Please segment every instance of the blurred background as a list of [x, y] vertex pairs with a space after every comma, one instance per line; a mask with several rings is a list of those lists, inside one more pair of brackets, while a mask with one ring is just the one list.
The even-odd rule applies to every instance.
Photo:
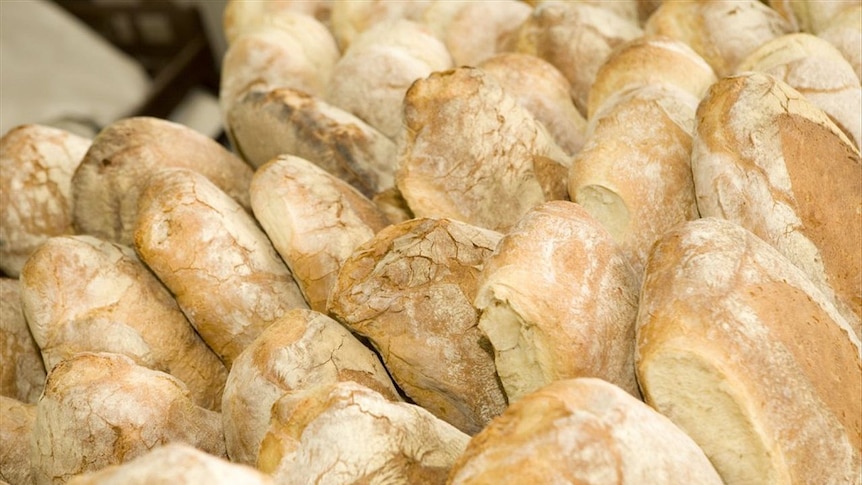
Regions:
[[86, 136], [94, 136], [102, 127], [119, 118], [138, 115], [155, 116], [184, 124], [214, 138], [224, 141], [218, 105], [220, 62], [226, 47], [222, 27], [222, 13], [227, 0], [0, 0], [0, 134], [24, 123], [38, 123], [59, 127]]

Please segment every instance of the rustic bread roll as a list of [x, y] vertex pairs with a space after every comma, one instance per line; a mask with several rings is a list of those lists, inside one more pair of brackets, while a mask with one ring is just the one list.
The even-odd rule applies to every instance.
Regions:
[[638, 279], [629, 265], [626, 257], [603, 227], [574, 202], [552, 201], [532, 209], [502, 238], [480, 272], [474, 305], [480, 312], [479, 327], [494, 347], [496, 369], [510, 403], [554, 381], [582, 376], [599, 377], [617, 385], [634, 396], [640, 396], [634, 373], [634, 322], [637, 310]]
[[569, 157], [554, 141], [545, 128], [511, 95], [491, 76], [476, 68], [464, 67], [450, 71], [439, 72], [417, 82], [409, 89], [405, 98], [405, 125], [399, 143], [399, 164], [395, 182], [416, 217], [446, 217], [494, 230], [504, 231], [529, 209], [545, 201], [566, 198], [565, 181]]
[[397, 19], [418, 20], [429, 5], [433, 4], [434, 0], [391, 1], [385, 0], [366, 0], [362, 1], [333, 1], [330, 19], [330, 29], [342, 52], [346, 52], [356, 38], [363, 32], [377, 24], [389, 20]]
[[694, 119], [699, 99], [687, 92], [671, 86], [647, 84], [630, 90], [616, 93], [599, 108], [590, 121], [587, 143], [574, 159], [569, 173], [568, 188], [571, 199], [581, 205], [608, 230], [630, 262], [639, 281], [651, 245], [667, 230], [681, 222], [697, 218], [698, 214], [690, 160]]
[[771, 75], [793, 87], [813, 104], [824, 111], [855, 143], [858, 148], [862, 148], [862, 87], [852, 67], [838, 50], [827, 41], [806, 33], [796, 33], [778, 37], [764, 44], [752, 53], [739, 64], [738, 71], [760, 71]]
[[796, 31], [795, 26], [774, 10], [756, 0], [697, 0], [695, 1], [666, 1], [651, 15], [644, 27], [645, 34], [667, 36], [686, 43], [712, 67], [718, 77], [722, 77], [732, 74], [736, 69], [739, 62], [764, 43], [776, 37]]
[[26, 403], [4, 395], [0, 395], [0, 482], [16, 485], [33, 484], [29, 447], [30, 439], [36, 418], [36, 405], [32, 403]]
[[222, 29], [225, 39], [229, 45], [242, 34], [273, 22], [277, 23], [284, 13], [296, 13], [308, 15], [325, 25], [329, 22], [333, 0], [269, 0], [265, 1], [253, 0], [227, 0], [224, 4], [224, 9], [222, 13]]
[[40, 350], [33, 337], [22, 309], [19, 280], [7, 278], [0, 278], [0, 395], [16, 399], [26, 403], [35, 403], [44, 388], [46, 373]]
[[455, 485], [496, 483], [668, 484], [722, 484], [721, 479], [704, 454], [690, 438], [665, 417], [614, 385], [597, 378], [579, 378], [558, 381], [525, 396], [489, 424], [487, 428], [472, 438], [466, 449], [452, 469], [448, 483]]
[[476, 291], [476, 280], [484, 262], [502, 236], [498, 233], [449, 219], [417, 218], [385, 228], [357, 249], [341, 268], [329, 304], [330, 313], [355, 332], [367, 338], [378, 351], [396, 383], [415, 402], [435, 415], [469, 434], [475, 433], [506, 407], [506, 400], [495, 371], [492, 352], [477, 326], [478, 314], [472, 305]]
[[11, 277], [17, 277], [28, 256], [43, 242], [50, 237], [74, 233], [72, 213], [72, 176], [91, 144], [91, 140], [60, 129], [36, 124], [15, 127], [0, 137], [0, 233], [0, 271]]
[[[355, 382], [340, 382], [312, 388], [305, 392], [285, 395], [273, 405], [271, 425], [262, 445], [258, 467], [274, 476], [277, 482], [284, 485], [365, 483], [444, 484], [450, 467], [466, 447], [470, 437], [416, 405], [388, 400], [377, 392]], [[356, 438], [361, 437], [362, 443], [357, 447]]]
[[388, 225], [386, 217], [374, 204], [351, 186], [312, 163], [298, 157], [283, 154], [258, 169], [253, 177], [250, 192], [255, 217], [290, 270], [311, 309], [326, 313], [326, 304], [340, 268], [356, 247], [368, 240], [377, 232]]
[[433, 1], [423, 13], [420, 21], [430, 27], [443, 42], [450, 53], [456, 66], [475, 66], [492, 56], [503, 51], [505, 39], [514, 32], [531, 13], [531, 7], [523, 2], [515, 0], [488, 0], [479, 2], [473, 1]]
[[585, 141], [586, 121], [574, 105], [569, 94], [568, 82], [555, 66], [538, 57], [520, 53], [510, 52], [497, 54], [487, 58], [477, 66], [482, 70], [495, 78], [509, 94], [515, 97], [523, 107], [545, 126], [557, 145], [570, 155], [577, 153], [582, 147]]
[[706, 218], [676, 227], [657, 243], [651, 255], [642, 291], [638, 319], [638, 377], [647, 402], [677, 424], [701, 446], [727, 484], [754, 483], [859, 483], [862, 463], [862, 366], [859, 342], [844, 319], [798, 268], [762, 240], [736, 224], [716, 218]]
[[23, 310], [48, 370], [79, 352], [110, 352], [125, 355], [139, 365], [170, 374], [184, 382], [197, 405], [219, 411], [227, 372], [221, 361], [196, 333], [170, 293], [136, 256], [133, 249], [84, 235], [52, 237], [35, 251], [21, 272], [21, 297]]
[[152, 448], [171, 442], [182, 442], [220, 457], [225, 456], [220, 414], [197, 406], [193, 403], [188, 390], [182, 382], [168, 374], [136, 365], [131, 359], [117, 354], [84, 352], [63, 361], [50, 372], [43, 395], [36, 406], [36, 418], [30, 444], [30, 454], [35, 485], [65, 483], [71, 476], [125, 462], [147, 453]]
[[403, 101], [405, 93], [413, 82], [432, 73], [453, 67], [452, 59], [444, 44], [433, 33], [429, 28], [417, 22], [403, 19], [383, 21], [359, 34], [350, 47], [334, 66], [323, 96], [327, 102], [355, 115], [393, 140], [400, 132], [403, 122]]
[[802, 31], [815, 34], [820, 33], [831, 21], [835, 17], [845, 10], [859, 5], [859, 0], [832, 0], [828, 1], [806, 0], [768, 0], [766, 3], [795, 25]]
[[654, 35], [646, 35], [617, 46], [609, 55], [598, 71], [594, 82], [590, 89], [587, 116], [592, 119], [600, 107], [614, 94], [644, 85], [665, 85], [684, 90], [699, 100], [704, 96], [708, 88], [717, 80], [712, 69], [703, 58], [683, 42], [669, 37]]
[[692, 149], [692, 167], [700, 215], [719, 217], [735, 222], [750, 230], [776, 248], [792, 262], [804, 270], [818, 288], [834, 301], [840, 312], [853, 326], [858, 336], [862, 335], [862, 259], [857, 235], [862, 234], [862, 160], [854, 145], [826, 115], [785, 83], [763, 73], [749, 73], [723, 79], [713, 86], [698, 108], [698, 121]]
[[274, 483], [271, 477], [251, 467], [232, 463], [224, 459], [217, 457], [181, 442], [171, 442], [155, 448], [136, 458], [121, 464], [108, 466], [96, 471], [92, 471], [72, 477], [67, 485], [162, 485], [185, 484], [229, 485], [270, 485]]
[[336, 42], [329, 30], [321, 23], [311, 16], [295, 12], [281, 12], [276, 19], [243, 33], [231, 42], [222, 59], [220, 79], [219, 100], [223, 117], [248, 91], [267, 91], [275, 88], [288, 87], [314, 95], [322, 95], [333, 68], [340, 55]]
[[290, 309], [308, 307], [292, 275], [252, 216], [205, 177], [189, 169], [162, 170], [152, 176], [142, 194], [134, 235], [135, 248], [139, 256], [173, 294], [178, 304], [196, 330], [229, 368], [232, 362], [264, 329]]
[[507, 44], [507, 50], [534, 55], [544, 59], [558, 68], [569, 81], [572, 99], [581, 113], [586, 115], [590, 88], [594, 82], [597, 71], [614, 48], [618, 45], [641, 36], [643, 32], [637, 23], [619, 16], [608, 9], [580, 2], [545, 3], [536, 7], [530, 16], [513, 35]]
[[310, 310], [294, 309], [286, 313], [271, 325], [243, 351], [234, 363], [226, 386], [222, 408], [227, 452], [232, 461], [252, 465], [257, 461], [260, 444], [269, 426], [272, 404], [286, 393], [295, 393], [312, 387], [344, 381], [354, 381], [375, 390], [390, 400], [401, 400], [386, 370], [375, 353], [359, 341], [342, 325], [324, 314]]
[[527, 1], [534, 6], [549, 4], [580, 3], [606, 9], [620, 17], [634, 23], [640, 23], [640, 13], [641, 7], [638, 3], [643, 3], [643, 0], [616, 0], [612, 1], [602, 0], [531, 0]]
[[245, 208], [250, 211], [248, 188], [253, 172], [249, 166], [217, 142], [190, 128], [169, 121], [147, 117], [134, 117], [118, 120], [102, 129], [73, 176], [72, 183], [74, 225], [79, 233], [92, 235], [105, 240], [127, 245], [132, 244], [132, 230], [137, 212], [138, 199], [149, 176], [159, 169], [169, 167], [185, 168], [200, 172]]
[[265, 92], [248, 92], [227, 115], [235, 149], [252, 166], [259, 167], [282, 154], [294, 155], [310, 161], [355, 187], [368, 198], [395, 186], [395, 175], [397, 159], [396, 146], [394, 142], [355, 116], [317, 98], [289, 88], [284, 88]]
[[858, 78], [862, 80], [862, 4], [858, 4], [854, 7], [849, 7], [844, 9], [834, 17], [818, 35], [832, 44], [837, 48], [853, 67]]

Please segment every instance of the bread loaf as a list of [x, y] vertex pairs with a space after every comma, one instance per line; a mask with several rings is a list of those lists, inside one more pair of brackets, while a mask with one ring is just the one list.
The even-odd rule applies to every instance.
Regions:
[[511, 95], [494, 78], [478, 68], [463, 67], [454, 70], [435, 73], [413, 84], [405, 98], [405, 125], [399, 142], [396, 184], [416, 217], [445, 217], [497, 231], [505, 231], [532, 207], [546, 201], [566, 198], [565, 179], [568, 168], [568, 154], [554, 142], [548, 131]]
[[737, 224], [712, 217], [684, 224], [665, 234], [651, 253], [642, 290], [637, 324], [638, 378], [648, 404], [670, 418], [700, 445], [728, 485], [747, 483], [794, 483], [859, 484], [862, 459], [862, 366], [859, 340], [834, 307], [798, 268], [769, 245]]
[[355, 116], [317, 98], [289, 88], [283, 88], [265, 92], [249, 92], [231, 110], [227, 116], [235, 149], [252, 166], [259, 167], [280, 155], [290, 154], [310, 161], [355, 187], [368, 198], [395, 186], [396, 146], [394, 142]]
[[183, 168], [198, 171], [235, 200], [246, 210], [250, 210], [248, 188], [253, 172], [252, 168], [216, 141], [190, 128], [170, 121], [148, 117], [132, 117], [118, 120], [103, 128], [95, 138], [91, 147], [73, 175], [72, 182], [74, 225], [78, 233], [91, 235], [109, 241], [127, 245], [132, 245], [132, 230], [137, 212], [138, 199], [149, 175], [162, 168]]
[[205, 483], [209, 485], [270, 485], [274, 483], [271, 477], [251, 467], [232, 463], [224, 459], [202, 451], [183, 442], [171, 442], [155, 448], [136, 458], [121, 464], [108, 466], [101, 469], [74, 476], [67, 485], [104, 485], [113, 484], [136, 485], [156, 485]]
[[472, 439], [452, 469], [448, 483], [454, 485], [502, 483], [654, 484], [722, 484], [721, 479], [704, 454], [690, 438], [664, 416], [612, 384], [597, 378], [578, 378], [557, 381], [523, 397]]
[[833, 17], [823, 30], [818, 33], [819, 37], [825, 39], [836, 47], [853, 67], [858, 78], [862, 80], [862, 4], [855, 5], [844, 9]]
[[28, 403], [0, 394], [0, 482], [16, 485], [25, 485], [34, 483], [31, 468], [31, 462], [29, 450], [30, 439], [36, 419], [36, 403]]
[[340, 270], [329, 304], [330, 313], [352, 330], [368, 339], [377, 350], [396, 383], [415, 402], [435, 415], [469, 434], [475, 433], [506, 407], [506, 400], [495, 370], [492, 351], [477, 326], [478, 314], [472, 304], [475, 296], [478, 273], [501, 237], [499, 233], [449, 219], [418, 218], [387, 227], [356, 249]]
[[16, 279], [28, 256], [43, 242], [50, 237], [74, 233], [72, 203], [72, 176], [91, 144], [91, 140], [60, 129], [36, 124], [14, 127], [0, 138], [0, 233], [0, 272]]
[[167, 374], [136, 365], [129, 358], [117, 354], [84, 352], [63, 361], [50, 371], [43, 395], [36, 406], [36, 418], [30, 442], [30, 454], [35, 485], [65, 483], [72, 476], [134, 459], [161, 445], [173, 442], [182, 442], [220, 457], [225, 456], [220, 414], [197, 406], [193, 403], [186, 387], [177, 379]]
[[233, 462], [253, 465], [257, 461], [260, 444], [268, 428], [273, 404], [286, 393], [297, 393], [309, 388], [345, 381], [355, 381], [380, 393], [388, 400], [401, 400], [379, 358], [339, 323], [323, 314], [311, 310], [295, 309], [286, 313], [268, 327], [241, 353], [232, 366], [225, 390], [222, 408], [227, 453]]
[[8, 278], [0, 278], [0, 396], [6, 396], [27, 403], [35, 403], [44, 388], [46, 373], [40, 350], [33, 337], [22, 309], [19, 280]]
[[637, 309], [638, 279], [622, 252], [601, 224], [575, 203], [564, 201], [552, 201], [532, 209], [502, 238], [480, 272], [474, 305], [480, 312], [479, 327], [494, 347], [496, 369], [510, 403], [554, 381], [583, 376], [602, 378], [615, 384], [635, 396], [640, 396], [634, 373], [634, 322]]
[[768, 0], [766, 3], [794, 24], [801, 31], [814, 34], [820, 33], [831, 21], [835, 17], [845, 10], [859, 5], [858, 0], [832, 0], [825, 2], [814, 0]]
[[854, 326], [857, 336], [862, 335], [862, 277], [862, 253], [857, 235], [862, 234], [862, 163], [859, 152], [854, 145], [823, 112], [784, 82], [762, 73], [748, 73], [723, 79], [713, 86], [698, 108], [698, 119], [692, 152], [692, 166], [699, 210], [702, 216], [721, 217], [737, 223], [750, 230], [776, 248], [809, 276], [820, 290], [833, 300], [841, 313]]
[[434, 0], [412, 0], [408, 2], [396, 2], [384, 0], [369, 0], [360, 2], [344, 1], [333, 1], [330, 19], [330, 29], [342, 52], [346, 52], [356, 38], [363, 32], [382, 22], [397, 19], [418, 20], [424, 11]]
[[298, 13], [312, 16], [318, 21], [325, 25], [329, 22], [333, 0], [271, 0], [267, 1], [247, 0], [227, 0], [224, 4], [224, 8], [222, 12], [222, 28], [225, 39], [229, 44], [246, 31], [250, 31], [271, 22], [278, 22], [283, 13]]
[[139, 256], [171, 292], [194, 328], [230, 369], [232, 362], [264, 329], [290, 309], [308, 307], [292, 275], [254, 219], [231, 198], [199, 173], [187, 169], [163, 170], [152, 176], [142, 194], [134, 235], [135, 249]]
[[84, 235], [52, 237], [36, 250], [23, 268], [20, 282], [23, 310], [48, 370], [79, 352], [110, 352], [125, 355], [139, 365], [173, 375], [187, 386], [196, 404], [208, 409], [219, 410], [227, 372], [224, 365], [194, 330], [169, 292], [137, 257], [131, 248]]
[[[285, 395], [274, 404], [271, 425], [262, 445], [258, 468], [273, 474], [278, 483], [286, 485], [364, 483], [444, 484], [449, 468], [463, 451], [469, 439], [467, 435], [418, 406], [401, 402], [392, 402], [371, 389], [353, 382], [340, 382], [312, 388], [305, 392]], [[361, 446], [355, 441], [361, 436]]]

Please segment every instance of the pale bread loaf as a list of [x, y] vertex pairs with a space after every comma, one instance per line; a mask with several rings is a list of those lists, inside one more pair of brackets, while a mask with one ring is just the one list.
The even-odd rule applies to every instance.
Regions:
[[250, 186], [251, 200], [255, 217], [288, 267], [312, 309], [323, 312], [340, 268], [356, 247], [368, 240], [377, 232], [388, 225], [386, 217], [374, 204], [350, 185], [307, 160], [284, 154], [257, 169]]
[[862, 4], [858, 4], [854, 7], [848, 7], [832, 18], [824, 30], [818, 33], [818, 36], [828, 41], [836, 47], [853, 67], [858, 78], [862, 80]]
[[298, 392], [314, 387], [344, 381], [355, 381], [375, 390], [390, 400], [401, 400], [379, 358], [339, 323], [323, 314], [311, 310], [295, 309], [287, 312], [263, 331], [240, 355], [233, 364], [225, 389], [222, 412], [227, 453], [233, 462], [251, 465], [256, 464], [260, 445], [269, 425], [272, 405], [284, 394]]
[[36, 405], [32, 403], [26, 403], [4, 395], [0, 395], [0, 482], [16, 485], [28, 485], [34, 483], [31, 470], [30, 447], [30, 441], [36, 418]]
[[333, 0], [269, 0], [265, 1], [253, 0], [227, 0], [222, 11], [221, 25], [225, 40], [229, 45], [244, 32], [254, 30], [265, 24], [281, 22], [282, 14], [287, 13], [288, 19], [293, 12], [312, 16], [324, 25], [328, 23], [331, 12]]
[[862, 335], [862, 253], [858, 235], [862, 233], [862, 162], [855, 146], [825, 114], [784, 82], [762, 73], [749, 73], [722, 79], [713, 86], [698, 108], [698, 121], [692, 149], [692, 166], [699, 210], [702, 216], [721, 217], [742, 225], [775, 247], [808, 275], [820, 290], [833, 300], [841, 313], [854, 326], [857, 336]]
[[139, 365], [171, 374], [188, 386], [196, 405], [219, 411], [227, 372], [221, 361], [195, 331], [170, 293], [139, 259], [131, 248], [84, 235], [52, 237], [36, 250], [23, 268], [20, 283], [23, 310], [48, 370], [79, 352], [110, 352], [125, 355]]
[[448, 483], [452, 485], [512, 483], [517, 484], [600, 484], [611, 485], [638, 484], [721, 485], [722, 481], [700, 448], [668, 419], [618, 387], [598, 378], [578, 378], [555, 382], [527, 395], [512, 405], [470, 441], [465, 452], [452, 469]]
[[477, 326], [479, 314], [473, 306], [478, 275], [486, 258], [498, 243], [501, 234], [450, 219], [416, 218], [384, 229], [358, 248], [342, 266], [328, 306], [331, 314], [353, 331], [369, 339], [378, 352], [396, 383], [414, 402], [468, 434], [475, 433], [506, 407], [506, 400], [495, 370], [492, 351]]
[[860, 484], [862, 460], [862, 366], [859, 340], [831, 304], [797, 267], [758, 237], [734, 223], [714, 218], [706, 218], [681, 225], [666, 234], [653, 248], [643, 285], [637, 324], [638, 376], [646, 401], [677, 424], [701, 446], [727, 484], [780, 483]]
[[41, 351], [33, 337], [27, 321], [22, 310], [19, 280], [8, 278], [0, 278], [0, 395], [10, 397], [26, 403], [35, 403], [43, 389], [47, 372], [42, 359]]
[[50, 237], [74, 233], [72, 202], [72, 176], [91, 145], [91, 140], [57, 128], [35, 124], [14, 127], [0, 138], [0, 217], [0, 271], [16, 279], [29, 254]]
[[240, 204], [245, 210], [250, 210], [248, 188], [253, 172], [252, 168], [216, 141], [190, 128], [170, 121], [148, 117], [135, 117], [118, 120], [103, 128], [95, 138], [85, 157], [74, 173], [72, 180], [74, 227], [78, 233], [92, 235], [101, 239], [126, 245], [132, 245], [132, 230], [137, 214], [138, 200], [148, 177], [157, 170], [164, 168], [183, 168], [198, 171]]
[[330, 29], [342, 52], [346, 52], [351, 45], [360, 34], [379, 23], [395, 19], [417, 20], [421, 18], [422, 12], [435, 1], [433, 0], [390, 1], [386, 0], [367, 0], [363, 1], [333, 1], [330, 17]]
[[613, 383], [635, 396], [640, 397], [634, 373], [634, 323], [637, 310], [638, 279], [632, 270], [625, 255], [602, 226], [577, 204], [565, 201], [553, 201], [538, 206], [526, 214], [500, 241], [480, 272], [474, 305], [480, 312], [479, 327], [494, 347], [496, 369], [510, 403], [554, 381], [578, 377], [598, 377]]
[[790, 21], [801, 31], [814, 34], [818, 34], [830, 24], [831, 20], [848, 8], [859, 6], [859, 0], [831, 0], [827, 1], [813, 0], [769, 0], [764, 2]]
[[194, 328], [230, 369], [233, 359], [268, 326], [290, 309], [308, 307], [292, 275], [257, 222], [231, 198], [203, 176], [189, 169], [162, 170], [151, 177], [141, 197], [140, 208], [134, 230], [134, 247], [139, 256], [171, 292]]

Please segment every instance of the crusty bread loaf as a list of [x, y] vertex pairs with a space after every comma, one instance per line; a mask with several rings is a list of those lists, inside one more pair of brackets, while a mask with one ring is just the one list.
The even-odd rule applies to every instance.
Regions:
[[547, 200], [566, 199], [565, 178], [570, 157], [554, 141], [546, 129], [512, 95], [508, 94], [494, 77], [477, 68], [463, 67], [452, 70], [434, 73], [426, 78], [415, 82], [404, 97], [405, 125], [399, 141], [398, 167], [396, 184], [416, 217], [446, 217], [494, 230], [504, 231], [529, 209]]
[[774, 9], [791, 22], [801, 31], [818, 35], [831, 21], [835, 17], [845, 10], [859, 5], [859, 0], [831, 0], [827, 1], [811, 0], [769, 0], [764, 2]]
[[16, 279], [29, 254], [50, 237], [74, 233], [71, 183], [73, 174], [91, 145], [91, 140], [60, 129], [36, 124], [14, 127], [0, 138], [0, 233], [0, 272]]
[[649, 248], [664, 232], [680, 222], [697, 218], [698, 214], [690, 163], [692, 136], [695, 114], [699, 99], [688, 92], [673, 86], [658, 84], [648, 84], [611, 95], [590, 119], [586, 144], [573, 160], [568, 179], [570, 197], [604, 225], [623, 250], [640, 280]]
[[330, 313], [356, 333], [367, 337], [380, 354], [394, 380], [409, 397], [435, 415], [469, 434], [475, 433], [506, 407], [506, 400], [495, 370], [490, 345], [477, 327], [478, 314], [472, 304], [476, 290], [476, 280], [484, 262], [502, 236], [498, 233], [450, 219], [416, 218], [384, 229], [358, 248], [341, 268], [329, 304]]
[[798, 268], [765, 242], [735, 223], [715, 218], [706, 218], [681, 225], [669, 232], [654, 246], [643, 283], [637, 326], [638, 376], [646, 401], [681, 427], [701, 446], [727, 484], [782, 483], [857, 484], [862, 480], [862, 365], [859, 340], [834, 307]]
[[513, 52], [497, 54], [487, 58], [476, 66], [486, 73], [494, 77], [510, 95], [514, 96], [536, 119], [546, 127], [556, 143], [570, 155], [577, 153], [582, 147], [585, 141], [587, 124], [585, 118], [576, 108], [570, 97], [568, 82], [559, 70], [547, 61], [532, 55]]
[[818, 288], [834, 300], [840, 312], [854, 327], [858, 336], [862, 334], [862, 256], [858, 236], [862, 231], [862, 160], [855, 146], [822, 111], [785, 83], [763, 73], [749, 73], [722, 79], [714, 85], [699, 106], [697, 127], [693, 142], [692, 165], [699, 210], [702, 216], [722, 217], [742, 225], [775, 247], [809, 276]]
[[35, 251], [23, 268], [20, 281], [23, 310], [48, 370], [79, 352], [110, 352], [125, 355], [139, 365], [171, 374], [187, 385], [196, 404], [212, 410], [220, 409], [222, 393], [227, 375], [224, 365], [194, 330], [170, 293], [137, 257], [131, 248], [84, 235], [52, 237]]
[[226, 41], [229, 45], [244, 32], [254, 30], [268, 23], [279, 23], [283, 13], [298, 13], [312, 16], [324, 25], [328, 23], [331, 12], [333, 0], [270, 0], [266, 1], [252, 0], [227, 0], [224, 5], [224, 9], [222, 13], [222, 29]]
[[222, 411], [227, 453], [234, 462], [252, 465], [257, 461], [260, 444], [269, 426], [272, 405], [285, 394], [342, 381], [354, 381], [375, 390], [390, 400], [401, 400], [388, 374], [376, 354], [366, 347], [341, 324], [321, 313], [303, 309], [294, 309], [286, 313], [268, 327], [240, 355], [234, 362], [225, 389]]
[[365, 1], [333, 1], [330, 18], [330, 29], [342, 52], [346, 52], [351, 45], [360, 34], [378, 24], [389, 20], [398, 19], [416, 20], [420, 18], [424, 10], [434, 2], [432, 0], [391, 1], [385, 0], [369, 0]]
[[597, 72], [595, 80], [590, 89], [587, 114], [588, 118], [593, 118], [601, 105], [610, 97], [617, 93], [643, 85], [665, 85], [684, 90], [699, 100], [704, 96], [708, 88], [717, 80], [712, 69], [701, 56], [683, 42], [669, 37], [657, 35], [645, 35], [617, 46], [609, 55]]
[[769, 74], [793, 87], [809, 101], [827, 114], [837, 126], [843, 130], [858, 148], [862, 148], [862, 87], [852, 67], [839, 50], [827, 41], [808, 33], [795, 33], [778, 37], [762, 45], [743, 60], [737, 68], [738, 72], [751, 71], [759, 71]]
[[844, 9], [834, 17], [830, 21], [822, 31], [817, 35], [835, 46], [853, 67], [858, 78], [862, 80], [862, 4], [857, 3], [855, 7], [852, 6]]
[[221, 414], [194, 405], [184, 383], [170, 375], [136, 365], [129, 358], [116, 354], [83, 352], [61, 362], [49, 374], [44, 393], [36, 406], [36, 417], [30, 443], [32, 469], [35, 485], [63, 483], [74, 475], [125, 462], [147, 453], [152, 448], [172, 442], [182, 442], [220, 457], [226, 457], [221, 426]]
[[253, 178], [250, 189], [252, 205], [255, 217], [288, 267], [312, 309], [326, 313], [326, 304], [340, 268], [356, 247], [368, 240], [377, 232], [388, 225], [386, 217], [374, 204], [350, 185], [307, 160], [283, 154], [258, 169]]
[[452, 485], [511, 483], [564, 483], [617, 485], [638, 484], [720, 485], [722, 481], [704, 454], [690, 438], [665, 417], [618, 387], [598, 378], [578, 378], [558, 381], [527, 395], [512, 405], [470, 441], [465, 452], [452, 469], [448, 483]]
[[28, 485], [34, 483], [31, 470], [30, 447], [30, 439], [36, 419], [36, 404], [28, 403], [0, 394], [0, 482], [16, 485]]
[[184, 169], [162, 170], [151, 177], [141, 196], [140, 209], [134, 229], [134, 246], [139, 256], [172, 293], [180, 307], [203, 339], [221, 358], [228, 368], [239, 353], [259, 335], [261, 331], [291, 308], [307, 308], [307, 304], [290, 272], [252, 216], [245, 212], [240, 205], [199, 173]]
[[248, 188], [253, 172], [252, 168], [216, 141], [190, 128], [170, 121], [148, 117], [134, 117], [118, 120], [103, 128], [95, 138], [91, 147], [73, 175], [72, 183], [74, 226], [79, 233], [92, 235], [105, 240], [126, 245], [132, 244], [132, 230], [137, 212], [138, 199], [148, 177], [160, 168], [175, 167], [198, 171], [250, 211]]
[[637, 308], [638, 278], [632, 270], [626, 257], [605, 229], [582, 208], [573, 202], [553, 201], [538, 206], [526, 214], [500, 241], [480, 272], [474, 305], [480, 312], [479, 327], [494, 347], [496, 369], [510, 403], [554, 381], [584, 376], [601, 378], [617, 385], [635, 396], [640, 396], [634, 373], [634, 324]]
[[609, 9], [581, 2], [549, 2], [537, 6], [507, 43], [507, 50], [530, 54], [543, 58], [559, 69], [570, 82], [571, 96], [576, 106], [582, 114], [587, 115], [588, 95], [598, 70], [615, 46], [641, 36], [643, 33], [637, 22], [621, 17]]
[[68, 485], [107, 485], [111, 484], [138, 485], [203, 484], [212, 485], [270, 485], [274, 483], [271, 477], [251, 467], [232, 463], [224, 459], [205, 452], [182, 442], [171, 442], [155, 448], [136, 458], [121, 464], [108, 466], [97, 470], [74, 476], [68, 481]]
[[393, 402], [371, 389], [353, 382], [341, 382], [312, 388], [304, 392], [285, 395], [273, 405], [271, 425], [262, 445], [258, 467], [272, 474], [278, 483], [286, 485], [361, 483], [375, 483], [443, 485], [451, 466], [467, 445], [469, 436], [420, 407], [409, 403]]
[[396, 146], [394, 142], [355, 116], [317, 98], [289, 88], [283, 88], [265, 92], [248, 92], [227, 115], [235, 150], [252, 166], [258, 167], [283, 154], [295, 155], [310, 161], [355, 187], [368, 198], [395, 186]]
[[718, 77], [723, 77], [734, 73], [739, 62], [764, 43], [776, 37], [797, 31], [792, 22], [782, 17], [779, 13], [757, 0], [697, 0], [693, 1], [666, 1], [651, 15], [644, 27], [645, 34], [667, 36], [681, 41], [687, 44], [710, 64]]
[[19, 280], [8, 278], [0, 278], [0, 396], [6, 396], [27, 403], [35, 403], [44, 388], [46, 372], [39, 347], [33, 337], [22, 309]]

